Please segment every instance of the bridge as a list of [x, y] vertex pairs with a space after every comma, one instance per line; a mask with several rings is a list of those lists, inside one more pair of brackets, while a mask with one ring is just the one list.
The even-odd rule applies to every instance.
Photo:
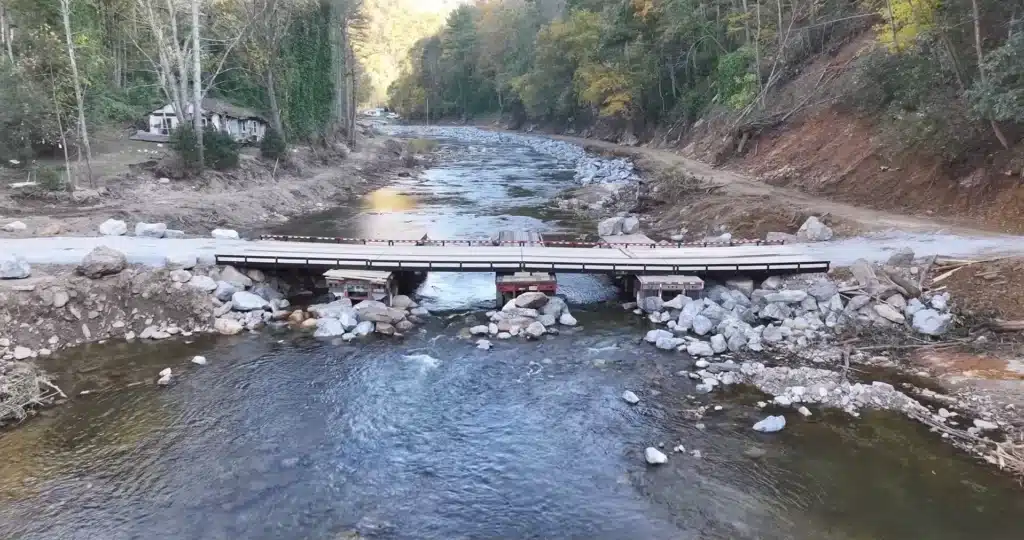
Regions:
[[590, 243], [535, 241], [445, 240], [371, 240], [322, 237], [291, 237], [269, 236], [262, 240], [218, 248], [215, 255], [217, 264], [267, 269], [302, 269], [317, 270], [336, 269], [396, 272], [497, 272], [595, 273], [617, 275], [694, 275], [704, 277], [725, 277], [738, 274], [781, 274], [827, 272], [830, 262], [807, 254], [807, 250], [792, 246], [759, 242], [735, 242], [731, 245], [635, 243], [602, 242]]

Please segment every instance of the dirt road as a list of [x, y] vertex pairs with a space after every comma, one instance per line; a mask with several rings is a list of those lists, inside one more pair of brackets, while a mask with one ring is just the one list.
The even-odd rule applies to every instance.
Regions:
[[[748, 176], [731, 171], [714, 167], [667, 150], [642, 147], [625, 146], [604, 141], [561, 135], [547, 135], [552, 138], [581, 145], [589, 150], [600, 152], [612, 152], [619, 155], [628, 155], [641, 164], [645, 161], [667, 168], [677, 167], [717, 185], [723, 186], [727, 193], [742, 196], [762, 198], [767, 206], [778, 206], [798, 209], [810, 214], [825, 215], [857, 224], [865, 231], [893, 229], [912, 232], [945, 232], [975, 236], [999, 235], [997, 233], [976, 229], [961, 223], [954, 224], [948, 219], [932, 219], [913, 217], [865, 208], [833, 201], [795, 190], [766, 184]], [[878, 193], [879, 197], [887, 197], [886, 193]]]

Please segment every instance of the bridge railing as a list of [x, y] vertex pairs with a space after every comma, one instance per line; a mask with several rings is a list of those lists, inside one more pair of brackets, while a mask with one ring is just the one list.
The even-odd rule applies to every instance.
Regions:
[[508, 241], [504, 242], [486, 239], [447, 239], [437, 240], [433, 239], [421, 240], [397, 239], [371, 239], [346, 237], [309, 236], [293, 235], [261, 235], [260, 240], [363, 245], [390, 245], [457, 246], [463, 247], [486, 246], [499, 246], [522, 247], [541, 246], [587, 248], [672, 248], [695, 247], [729, 247], [751, 245], [761, 246], [784, 245], [785, 241], [771, 241], [756, 239], [742, 240], [732, 240], [728, 242], [679, 242], [663, 241], [648, 243], [630, 243], [575, 241], [545, 241], [541, 242], [521, 241]]

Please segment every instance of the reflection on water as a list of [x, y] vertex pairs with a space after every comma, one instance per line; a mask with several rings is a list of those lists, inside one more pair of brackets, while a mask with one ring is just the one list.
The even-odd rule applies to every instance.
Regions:
[[[1015, 483], [957, 453], [922, 427], [890, 414], [867, 414], [861, 421], [817, 409], [809, 420], [792, 415], [786, 431], [766, 436], [749, 428], [765, 414], [752, 405], [764, 396], [742, 389], [697, 396], [692, 380], [675, 374], [692, 366], [681, 355], [657, 351], [637, 341], [647, 326], [618, 309], [592, 304], [573, 308], [582, 326], [536, 342], [498, 341], [489, 353], [457, 337], [461, 329], [485, 321], [479, 312], [440, 316], [403, 340], [374, 339], [348, 344], [271, 331], [231, 338], [84, 347], [46, 361], [73, 401], [0, 436], [0, 539], [338, 539], [356, 530], [394, 539], [526, 539], [939, 540], [1024, 538], [1024, 502]], [[366, 208], [341, 210], [290, 226], [293, 233], [346, 236], [419, 229], [436, 238], [486, 236], [502, 228], [572, 231], [572, 222], [540, 221], [528, 207], [568, 182], [560, 165], [522, 148], [447, 144], [451, 158], [419, 179], [405, 179], [391, 191], [371, 197]], [[492, 274], [431, 274], [419, 294], [433, 309], [487, 305], [493, 298]], [[559, 276], [559, 291], [580, 304], [608, 297], [613, 291], [605, 279], [591, 276]], [[671, 453], [669, 464], [654, 469], [643, 464], [643, 447], [660, 444], [701, 451], [703, 458]], [[171, 388], [156, 388], [156, 374], [167, 366], [177, 374]], [[712, 403], [725, 407], [704, 417], [700, 430], [692, 410]], [[618, 397], [627, 388], [639, 393], [642, 403], [629, 407]], [[188, 361], [198, 353], [211, 362], [199, 368]], [[759, 460], [745, 456], [752, 447], [765, 452]]]
[[393, 188], [388, 187], [375, 190], [371, 192], [364, 197], [366, 211], [370, 213], [390, 213], [401, 212], [411, 210], [415, 207], [415, 201], [410, 197]]

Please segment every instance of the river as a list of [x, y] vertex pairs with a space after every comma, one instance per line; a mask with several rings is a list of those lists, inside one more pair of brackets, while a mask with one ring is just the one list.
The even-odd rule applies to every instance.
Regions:
[[[538, 342], [505, 341], [484, 352], [458, 337], [459, 330], [484, 318], [479, 311], [493, 301], [492, 275], [436, 274], [422, 285], [419, 298], [439, 315], [404, 340], [380, 339], [341, 345], [274, 330], [231, 338], [200, 338], [193, 342], [89, 345], [48, 360], [46, 366], [72, 395], [92, 391], [0, 435], [0, 537], [14, 539], [326, 539], [373, 537], [402, 539], [563, 538], [598, 539], [1018, 539], [1024, 537], [1024, 498], [1015, 482], [957, 452], [919, 425], [891, 414], [867, 413], [860, 419], [818, 409], [808, 420], [787, 412], [791, 424], [781, 434], [759, 435], [749, 427], [766, 414], [753, 407], [760, 395], [742, 388], [696, 397], [691, 380], [674, 374], [691, 366], [687, 358], [639, 344], [644, 324], [606, 302], [615, 293], [600, 277], [568, 276], [560, 280], [582, 326]], [[500, 229], [529, 228], [574, 235], [584, 230], [565, 217], [540, 210], [547, 198], [571, 183], [571, 170], [522, 146], [447, 142], [440, 162], [419, 178], [408, 178], [368, 199], [364, 208], [344, 208], [290, 224], [279, 232], [353, 235], [384, 230], [424, 230], [435, 237], [484, 237]], [[661, 443], [670, 463], [654, 468], [643, 463], [643, 448]], [[160, 390], [152, 384], [158, 370], [170, 366], [179, 374], [174, 385]], [[618, 397], [627, 388], [643, 399], [632, 407]], [[692, 411], [702, 405], [721, 405], [698, 421]], [[210, 359], [207, 367], [188, 364], [197, 353]]]

